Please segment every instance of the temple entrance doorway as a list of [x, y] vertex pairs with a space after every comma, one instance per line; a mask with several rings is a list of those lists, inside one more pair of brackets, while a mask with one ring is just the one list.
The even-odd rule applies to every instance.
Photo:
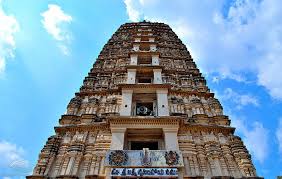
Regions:
[[143, 150], [144, 148], [148, 148], [150, 150], [158, 150], [158, 142], [156, 141], [146, 141], [148, 142], [140, 141], [132, 141], [131, 144], [131, 150]]
[[129, 129], [131, 128], [127, 129], [127, 133], [125, 137], [125, 143], [126, 145], [124, 147], [125, 150], [142, 150], [146, 148], [150, 150], [164, 150], [164, 139], [162, 129]]

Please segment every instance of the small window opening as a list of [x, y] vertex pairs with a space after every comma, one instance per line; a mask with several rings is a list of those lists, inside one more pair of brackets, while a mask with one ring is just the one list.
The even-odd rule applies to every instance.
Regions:
[[143, 150], [143, 148], [149, 148], [149, 150], [158, 150], [158, 142], [156, 141], [150, 141], [146, 142], [142, 141], [132, 141], [131, 144], [131, 150]]

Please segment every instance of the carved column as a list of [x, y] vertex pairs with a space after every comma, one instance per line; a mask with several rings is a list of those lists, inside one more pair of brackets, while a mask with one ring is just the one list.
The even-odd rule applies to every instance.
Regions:
[[91, 155], [90, 154], [86, 154], [84, 157], [84, 160], [82, 168], [82, 173], [81, 174], [83, 178], [85, 176], [88, 175], [90, 169], [91, 159]]
[[95, 154], [92, 158], [89, 172], [88, 174], [90, 175], [94, 175], [95, 171], [96, 164], [97, 158], [97, 157]]
[[73, 168], [73, 167], [75, 160], [75, 156], [71, 156], [68, 163], [65, 174], [68, 175], [70, 175]]
[[136, 82], [136, 69], [128, 69], [128, 73], [127, 84], [135, 84]]
[[97, 159], [95, 167], [94, 174], [97, 175], [99, 174], [100, 164], [101, 160], [101, 156], [97, 156]]
[[137, 63], [138, 55], [132, 54], [130, 56], [130, 65], [137, 65]]
[[193, 160], [195, 169], [195, 173], [197, 176], [201, 176], [200, 168], [198, 163], [197, 156], [195, 155], [193, 155]]
[[132, 102], [132, 98], [133, 90], [122, 90], [122, 102], [120, 114], [122, 116], [130, 116], [131, 114]]
[[74, 166], [73, 165], [72, 175], [77, 175], [78, 173], [79, 164], [81, 163], [82, 155], [82, 153], [78, 153], [78, 154], [75, 159]]
[[127, 128], [113, 128], [111, 129], [112, 135], [111, 145], [110, 149], [113, 150], [123, 150], [124, 146], [124, 140], [126, 129]]
[[194, 164], [193, 157], [191, 154], [188, 158], [189, 160], [191, 172], [191, 176], [196, 176], [195, 165]]
[[167, 96], [168, 90], [157, 90], [156, 93], [157, 91], [157, 95], [158, 111], [158, 116], [169, 116], [168, 100]]
[[62, 168], [60, 174], [61, 175], [65, 175], [67, 167], [68, 167], [68, 164], [70, 160], [70, 157], [66, 156], [64, 158], [64, 163], [63, 161]]
[[161, 73], [162, 69], [153, 69], [154, 75], [154, 84], [162, 84], [162, 77]]
[[178, 129], [176, 128], [163, 128], [164, 138], [165, 140], [165, 144], [166, 150], [179, 150], [179, 147], [177, 135]]
[[100, 167], [101, 166], [100, 168], [99, 175], [103, 175], [105, 172], [104, 164], [105, 160], [105, 156], [102, 156], [101, 163]]
[[159, 55], [152, 55], [152, 65], [159, 65]]
[[189, 156], [184, 154], [183, 155], [184, 164], [185, 170], [185, 175], [190, 176], [192, 176], [190, 165], [187, 157]]
[[62, 166], [63, 162], [63, 156], [61, 155], [57, 155], [57, 156], [54, 169], [53, 173], [50, 174], [50, 176], [55, 176], [59, 175], [61, 166]]

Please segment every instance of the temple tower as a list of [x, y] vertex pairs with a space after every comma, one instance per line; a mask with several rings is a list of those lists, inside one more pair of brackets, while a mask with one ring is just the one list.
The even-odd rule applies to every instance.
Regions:
[[249, 153], [239, 136], [234, 135], [234, 128], [230, 126], [230, 119], [223, 114], [222, 106], [210, 91], [205, 80], [193, 60], [186, 47], [168, 25], [161, 23], [144, 22], [135, 23], [126, 23], [119, 28], [105, 45], [88, 75], [84, 80], [80, 90], [68, 104], [66, 114], [62, 115], [59, 121], [59, 126], [55, 127], [55, 135], [48, 138], [47, 142], [40, 154], [32, 175], [26, 178], [30, 179], [64, 179], [125, 178], [180, 178], [209, 179], [258, 178]]

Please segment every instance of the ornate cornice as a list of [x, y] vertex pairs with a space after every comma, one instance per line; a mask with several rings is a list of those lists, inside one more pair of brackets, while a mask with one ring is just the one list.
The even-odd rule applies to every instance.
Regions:
[[133, 51], [129, 52], [129, 55], [133, 54], [134, 55], [160, 55], [160, 52], [156, 51]]
[[138, 116], [139, 117], [125, 116], [116, 116], [118, 117], [112, 116], [114, 117], [109, 117], [107, 118], [110, 124], [111, 129], [112, 128], [114, 127], [129, 128], [178, 128], [179, 126], [180, 121], [182, 118], [177, 116], [173, 117], [173, 116], [158, 117]]
[[209, 125], [192, 124], [187, 124], [185, 125], [181, 125], [179, 129], [179, 133], [185, 133], [187, 131], [199, 132], [203, 131], [204, 132], [208, 132], [221, 133], [226, 135], [233, 134], [234, 134], [236, 128], [227, 126]]
[[87, 131], [102, 130], [108, 130], [110, 126], [109, 125], [107, 122], [101, 122], [103, 123], [95, 124], [86, 124], [72, 125], [62, 126], [58, 126], [54, 128], [56, 133], [64, 133], [68, 131], [72, 132], [79, 131], [79, 132], [83, 131]]
[[136, 69], [137, 72], [142, 71], [152, 71], [154, 69], [163, 69], [163, 66], [157, 65], [141, 65], [143, 66], [137, 65], [129, 65], [128, 64], [127, 69]]
[[167, 94], [176, 95], [174, 94], [186, 95], [188, 96], [193, 95], [201, 97], [209, 98], [210, 97], [214, 97], [214, 93], [206, 92], [201, 92], [189, 91], [185, 91], [177, 90], [169, 89], [169, 93]]
[[118, 89], [112, 90], [108, 89], [106, 90], [96, 91], [82, 92], [78, 92], [74, 94], [77, 96], [83, 97], [86, 96], [97, 95], [101, 95], [105, 96], [111, 94], [119, 93], [121, 92], [120, 89]]
[[118, 85], [120, 89], [132, 89], [145, 88], [154, 89], [158, 89], [162, 88], [169, 89], [171, 88], [171, 85], [169, 84], [120, 84]]

